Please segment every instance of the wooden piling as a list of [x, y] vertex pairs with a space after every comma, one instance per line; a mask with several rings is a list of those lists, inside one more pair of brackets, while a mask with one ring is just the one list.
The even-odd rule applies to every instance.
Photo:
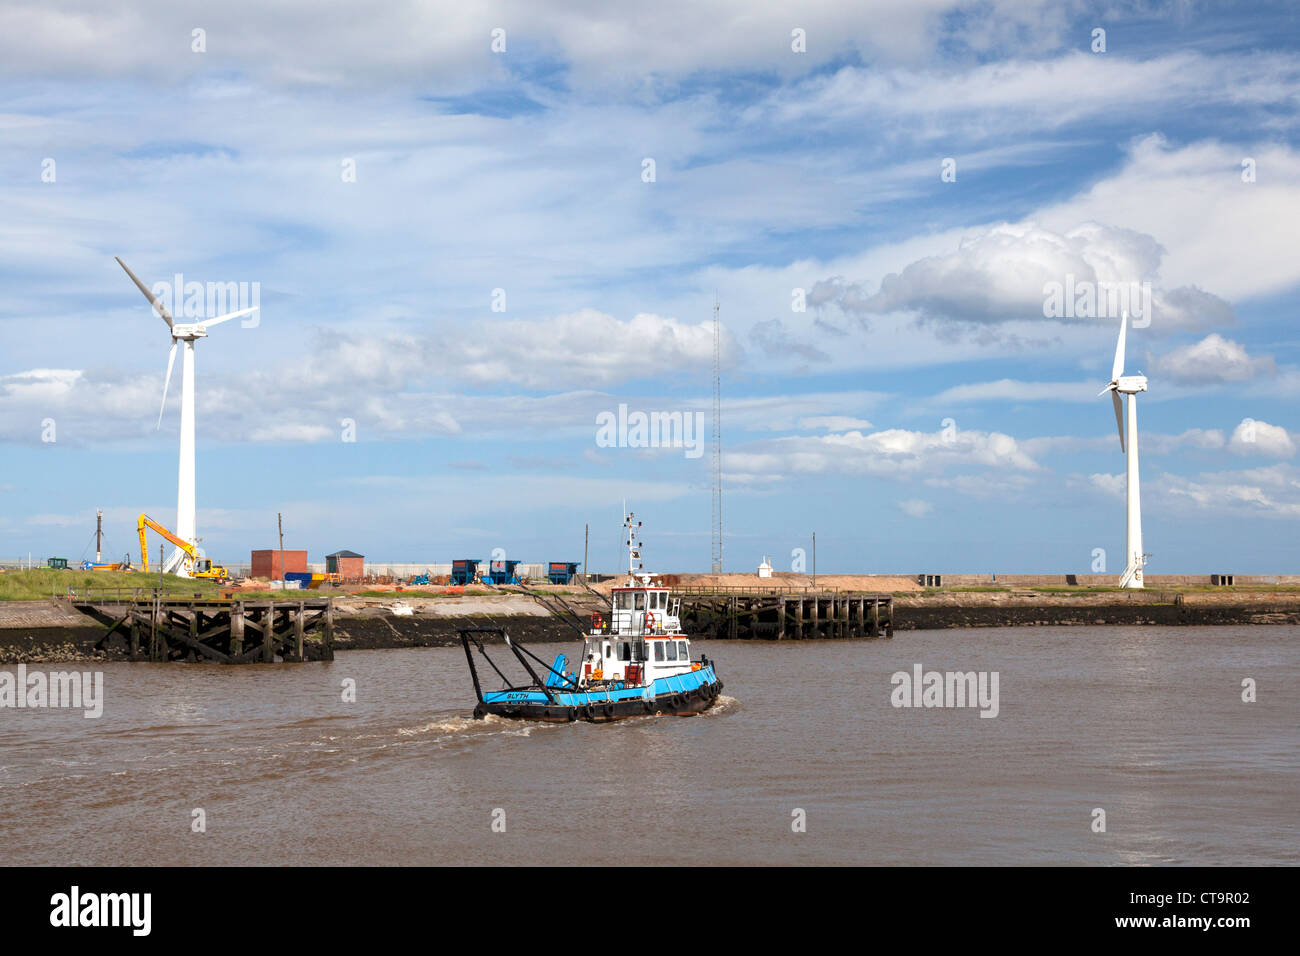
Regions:
[[262, 658], [264, 663], [270, 663], [274, 661], [274, 643], [275, 607], [274, 603], [269, 603], [263, 615], [263, 629]]
[[241, 656], [244, 648], [245, 620], [245, 612], [243, 602], [239, 601], [232, 605], [230, 611], [230, 646], [232, 659]]
[[300, 601], [295, 608], [293, 624], [294, 644], [295, 659], [300, 662], [304, 660], [304, 604]]
[[[334, 633], [334, 608], [332, 599], [330, 599], [325, 611], [324, 638], [324, 659], [331, 661], [334, 659], [333, 647]], [[586, 569], [584, 564], [584, 573]]]

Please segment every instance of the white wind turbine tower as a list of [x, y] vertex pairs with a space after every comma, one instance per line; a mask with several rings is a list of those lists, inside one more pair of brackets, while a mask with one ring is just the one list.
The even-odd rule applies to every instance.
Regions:
[[[207, 329], [214, 325], [255, 312], [256, 306], [190, 324], [177, 324], [165, 306], [119, 257], [114, 258], [150, 302], [169, 328], [171, 341], [162, 401], [157, 427], [160, 427], [178, 342], [184, 343], [182, 370], [182, 391], [177, 513], [175, 532], [178, 537], [192, 545], [197, 545], [195, 461], [195, 371], [194, 346], [198, 338], [207, 337]], [[166, 561], [163, 569], [188, 578], [192, 569], [192, 560], [178, 548]], [[175, 295], [181, 295], [183, 290], [175, 290]]]
[[[1126, 452], [1126, 498], [1127, 512], [1126, 535], [1126, 567], [1120, 582], [1121, 587], [1143, 589], [1143, 566], [1145, 562], [1141, 525], [1137, 413], [1137, 393], [1147, 391], [1147, 379], [1144, 375], [1124, 376], [1127, 312], [1123, 312], [1110, 383], [1099, 394], [1111, 393], [1122, 451]], [[1128, 395], [1127, 416], [1127, 446], [1120, 395]]]

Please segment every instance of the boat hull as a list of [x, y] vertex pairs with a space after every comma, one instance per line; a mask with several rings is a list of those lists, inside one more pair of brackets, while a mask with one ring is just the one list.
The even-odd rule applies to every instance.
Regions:
[[[668, 693], [649, 698], [639, 697], [608, 699], [595, 692], [583, 696], [578, 702], [494, 699], [490, 697], [479, 704], [473, 713], [477, 719], [490, 714], [509, 719], [554, 722], [569, 722], [582, 721], [598, 723], [638, 717], [666, 715], [691, 716], [705, 712], [717, 702], [723, 687], [721, 680], [716, 679], [687, 690]], [[578, 695], [563, 695], [568, 699]]]

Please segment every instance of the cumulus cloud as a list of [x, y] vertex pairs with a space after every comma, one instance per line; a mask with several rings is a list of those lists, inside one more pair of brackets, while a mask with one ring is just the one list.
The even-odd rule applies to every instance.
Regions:
[[1243, 346], [1216, 333], [1212, 333], [1197, 343], [1173, 350], [1155, 360], [1153, 372], [1176, 383], [1192, 385], [1211, 385], [1250, 380], [1261, 375], [1275, 375], [1277, 371], [1276, 363], [1271, 356], [1250, 357]]
[[1253, 455], [1276, 458], [1290, 458], [1296, 454], [1296, 446], [1292, 437], [1284, 427], [1247, 418], [1235, 428], [1228, 444], [1229, 450], [1240, 455]]
[[1193, 286], [1166, 291], [1152, 286], [1165, 249], [1149, 234], [1089, 221], [1061, 234], [1029, 222], [999, 224], [968, 235], [952, 251], [919, 259], [881, 279], [878, 290], [869, 293], [861, 283], [848, 283], [838, 276], [818, 282], [810, 292], [809, 303], [823, 307], [830, 305], [865, 322], [870, 316], [898, 312], [913, 313], [923, 320], [969, 323], [1002, 323], [1014, 320], [1043, 319], [1053, 310], [1052, 318], [1117, 319], [1121, 311], [1159, 323], [1166, 328], [1227, 324], [1235, 319], [1229, 304]]

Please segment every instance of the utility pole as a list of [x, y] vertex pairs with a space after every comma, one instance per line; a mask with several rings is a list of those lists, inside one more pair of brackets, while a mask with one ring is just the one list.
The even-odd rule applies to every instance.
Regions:
[[96, 564], [102, 563], [102, 510], [97, 510], [96, 550]]
[[165, 544], [161, 542], [160, 543], [159, 571], [160, 575], [159, 585], [160, 594], [165, 585], [164, 574]]
[[816, 535], [814, 531], [812, 534], [812, 556], [813, 560], [812, 583], [812, 587], [816, 589]]
[[589, 539], [589, 524], [584, 524], [584, 551], [583, 574], [583, 583], [587, 584], [589, 581], [588, 567], [587, 563], [588, 559]]
[[277, 512], [277, 519], [279, 534], [279, 541], [281, 560], [281, 580], [285, 581], [285, 563], [284, 550], [282, 514]]

